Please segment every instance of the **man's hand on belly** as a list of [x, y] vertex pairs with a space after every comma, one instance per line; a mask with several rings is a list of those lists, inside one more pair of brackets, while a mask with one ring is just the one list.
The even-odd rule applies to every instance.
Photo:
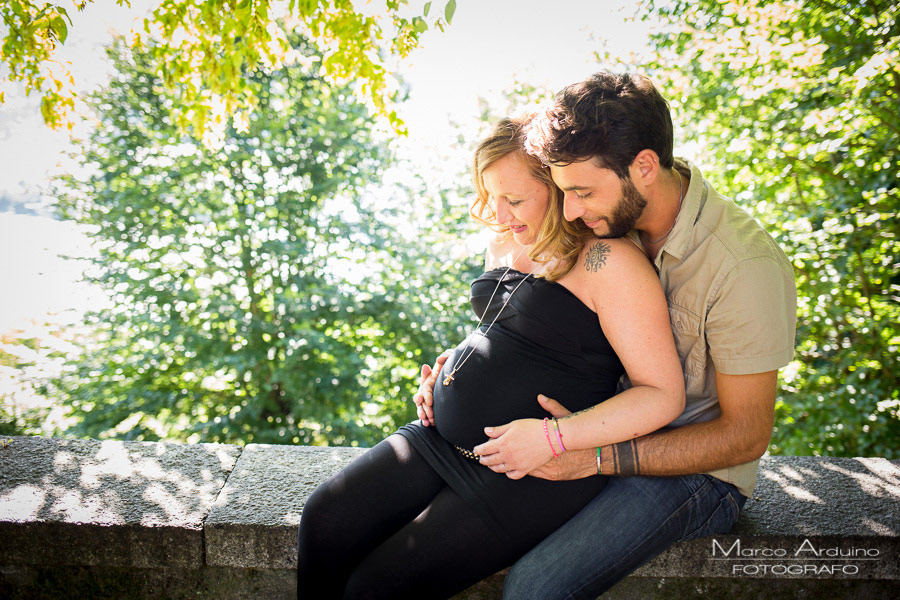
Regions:
[[548, 480], [559, 481], [572, 480], [597, 475], [596, 452], [593, 448], [584, 450], [571, 450], [527, 473], [532, 476]]

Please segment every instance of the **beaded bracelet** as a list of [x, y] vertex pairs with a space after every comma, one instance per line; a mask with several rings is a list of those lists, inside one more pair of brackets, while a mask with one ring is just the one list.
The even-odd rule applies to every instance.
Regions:
[[597, 459], [596, 457], [597, 471], [598, 475], [602, 475], [602, 455], [601, 448], [599, 445], [597, 448]]
[[557, 418], [553, 419], [555, 425], [558, 442], [562, 453], [567, 451], [563, 443], [562, 436]]
[[544, 417], [543, 422], [543, 427], [547, 441], [551, 448], [554, 458], [558, 458], [558, 454], [552, 443], [549, 432], [548, 425], [549, 418]]

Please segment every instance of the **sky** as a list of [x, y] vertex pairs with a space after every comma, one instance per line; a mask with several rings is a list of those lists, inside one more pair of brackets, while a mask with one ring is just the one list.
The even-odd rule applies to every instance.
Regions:
[[626, 22], [626, 18], [635, 14], [637, 2], [631, 0], [460, 0], [452, 25], [444, 32], [429, 32], [403, 72], [411, 87], [409, 107], [401, 113], [406, 119], [412, 136], [422, 132], [431, 135], [436, 113], [445, 112], [459, 118], [476, 114], [478, 96], [493, 100], [517, 80], [555, 91], [570, 83], [581, 80], [598, 68], [593, 54], [604, 44], [623, 53], [646, 45], [647, 26], [639, 22]]
[[[479, 111], [478, 97], [497, 102], [502, 92], [518, 81], [553, 90], [579, 80], [597, 68], [593, 53], [603, 45], [622, 54], [646, 45], [647, 25], [628, 20], [635, 12], [636, 0], [458, 0], [455, 18], [445, 32], [429, 31], [422, 37], [420, 48], [401, 64], [400, 72], [410, 87], [410, 98], [398, 111], [409, 131], [408, 143], [410, 148], [437, 148], [456, 134], [449, 123], [473, 123]], [[78, 283], [83, 262], [64, 260], [60, 255], [91, 256], [90, 247], [82, 231], [72, 225], [52, 220], [49, 209], [52, 199], [45, 194], [51, 176], [66, 168], [67, 134], [50, 131], [41, 121], [38, 97], [26, 97], [21, 89], [6, 87], [7, 103], [0, 105], [0, 334], [49, 313], [64, 321], [77, 320], [83, 308], [103, 301], [98, 293]], [[103, 83], [110, 73], [102, 49], [111, 39], [113, 31], [127, 33], [134, 19], [143, 15], [156, 3], [152, 0], [131, 0], [131, 9], [117, 6], [110, 0], [97, 0], [81, 13], [69, 11], [73, 18], [69, 36], [58, 58], [71, 61], [77, 89], [81, 94]], [[425, 2], [410, 1], [412, 11]], [[443, 9], [444, 0], [436, 0], [433, 7]], [[19, 212], [10, 212], [10, 200]]]

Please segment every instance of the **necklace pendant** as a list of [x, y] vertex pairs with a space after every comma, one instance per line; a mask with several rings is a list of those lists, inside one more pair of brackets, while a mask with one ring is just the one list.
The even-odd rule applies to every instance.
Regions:
[[452, 373], [445, 378], [444, 377], [443, 384], [445, 386], [449, 386], [451, 382], [455, 379]]

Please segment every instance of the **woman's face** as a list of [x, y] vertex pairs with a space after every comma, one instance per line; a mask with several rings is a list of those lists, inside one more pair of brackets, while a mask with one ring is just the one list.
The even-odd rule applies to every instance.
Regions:
[[481, 172], [483, 184], [496, 210], [498, 224], [509, 226], [515, 241], [521, 245], [530, 245], [535, 242], [548, 207], [550, 194], [547, 185], [532, 176], [526, 159], [521, 153], [513, 152], [494, 162]]

